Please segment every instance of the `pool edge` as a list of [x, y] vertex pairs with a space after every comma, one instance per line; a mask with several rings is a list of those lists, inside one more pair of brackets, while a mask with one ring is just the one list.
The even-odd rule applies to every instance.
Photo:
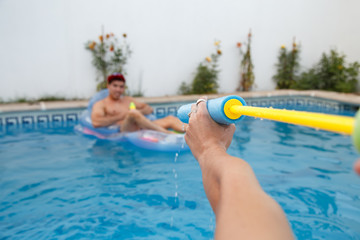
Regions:
[[[319, 98], [336, 101], [347, 104], [360, 106], [360, 95], [348, 93], [328, 92], [330, 91], [310, 90], [305, 91], [293, 90], [275, 90], [273, 91], [263, 91], [243, 92], [239, 92], [215, 94], [207, 94], [208, 98], [215, 98], [230, 95], [237, 95], [243, 98], [279, 97], [282, 96], [305, 96]], [[86, 108], [89, 100], [82, 100], [78, 101], [61, 101], [47, 102], [25, 103], [20, 103], [0, 104], [0, 113], [22, 112], [27, 111], [44, 111], [49, 110], [72, 109]], [[173, 96], [151, 97], [139, 97], [135, 99], [151, 104], [171, 103], [178, 102], [187, 102], [195, 101], [203, 95], [177, 95]]]

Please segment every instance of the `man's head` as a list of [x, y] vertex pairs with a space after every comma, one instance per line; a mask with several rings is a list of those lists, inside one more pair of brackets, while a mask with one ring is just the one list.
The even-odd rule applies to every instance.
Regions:
[[126, 80], [125, 80], [124, 76], [120, 73], [114, 73], [110, 75], [109, 75], [107, 79], [108, 83], [109, 84], [110, 84], [114, 81], [116, 80], [119, 81], [123, 81], [125, 83]]
[[108, 83], [109, 96], [114, 99], [116, 100], [120, 98], [121, 96], [125, 91], [125, 79], [123, 75], [119, 73], [114, 73], [110, 75], [109, 75], [107, 79]]

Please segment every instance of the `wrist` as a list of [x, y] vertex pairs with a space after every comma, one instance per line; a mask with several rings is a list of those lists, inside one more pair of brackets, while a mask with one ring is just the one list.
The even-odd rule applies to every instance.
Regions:
[[198, 161], [200, 165], [201, 168], [217, 167], [219, 166], [213, 166], [215, 165], [222, 164], [218, 161], [216, 160], [221, 159], [229, 155], [226, 153], [226, 149], [221, 147], [222, 146], [213, 146], [211, 147], [207, 147], [200, 153], [198, 157]]

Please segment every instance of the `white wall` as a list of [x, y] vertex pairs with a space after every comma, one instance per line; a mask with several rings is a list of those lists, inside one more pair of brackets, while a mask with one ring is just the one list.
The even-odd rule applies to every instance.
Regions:
[[36, 98], [48, 95], [65, 96], [69, 98], [79, 98], [90, 97], [95, 91], [96, 72], [91, 63], [91, 54], [83, 48], [87, 40], [97, 39], [103, 24], [106, 32], [113, 32], [119, 36], [126, 32], [133, 52], [127, 67], [127, 79], [131, 90], [137, 88], [140, 78], [146, 96], [175, 95], [182, 80], [190, 82], [198, 64], [214, 50], [213, 43], [215, 39], [221, 40], [223, 54], [220, 60], [221, 71], [219, 80], [221, 92], [233, 92], [238, 84], [240, 57], [236, 46], [236, 42], [245, 40], [249, 29], [253, 31], [253, 55], [257, 90], [270, 90], [274, 88], [272, 78], [279, 48], [283, 43], [290, 47], [294, 36], [301, 44], [301, 64], [306, 69], [319, 60], [322, 52], [335, 48], [347, 55], [349, 61], [360, 61], [360, 32], [358, 26], [360, 19], [360, 1], [356, 0], [225, 0], [221, 1], [209, 0], [66, 0], [0, 0], [0, 97], [3, 101], [22, 97]]

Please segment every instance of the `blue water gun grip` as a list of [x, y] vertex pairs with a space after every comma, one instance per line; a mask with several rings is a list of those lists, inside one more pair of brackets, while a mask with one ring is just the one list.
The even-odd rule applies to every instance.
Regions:
[[[228, 125], [228, 124], [235, 123], [241, 120], [244, 116], [242, 116], [236, 119], [231, 119], [227, 117], [224, 111], [225, 104], [230, 100], [234, 99], [238, 100], [243, 104], [241, 105], [246, 106], [246, 102], [241, 97], [234, 95], [229, 95], [231, 96], [227, 96], [219, 98], [209, 100], [206, 102], [208, 111], [211, 117], [215, 122]], [[177, 116], [182, 122], [187, 123], [189, 122], [189, 117], [188, 115], [191, 111], [191, 105], [193, 104], [188, 104], [182, 106], [178, 109]]]

